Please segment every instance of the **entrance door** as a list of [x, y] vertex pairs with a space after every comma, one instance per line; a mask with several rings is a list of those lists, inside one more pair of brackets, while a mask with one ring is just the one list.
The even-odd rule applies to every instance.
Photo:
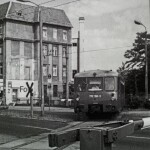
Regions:
[[18, 93], [18, 89], [13, 89], [12, 94], [13, 102], [16, 102], [17, 101]]

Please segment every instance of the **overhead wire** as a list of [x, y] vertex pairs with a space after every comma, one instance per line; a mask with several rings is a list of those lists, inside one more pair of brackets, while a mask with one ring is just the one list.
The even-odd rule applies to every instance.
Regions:
[[[25, 5], [29, 7], [22, 8], [18, 10], [17, 11], [21, 11], [34, 7], [36, 6], [32, 5], [28, 6], [30, 5]], [[40, 5], [45, 4], [56, 0], [50, 0], [39, 4], [36, 5]], [[16, 11], [15, 11], [12, 12], [7, 14], [9, 14], [10, 15], [14, 13], [16, 13]], [[34, 13], [33, 11], [32, 13]]]
[[[134, 46], [122, 46], [124, 47], [117, 47], [107, 48], [97, 49], [93, 50], [81, 51], [80, 53], [94, 52], [97, 51], [103, 51], [114, 50], [118, 50], [126, 48], [129, 48], [130, 47], [130, 48]], [[53, 56], [53, 54], [54, 53], [50, 52], [51, 54], [48, 55], [48, 54], [44, 56], [50, 56], [57, 57], [62, 56], [63, 58], [63, 56], [58, 54], [57, 56]], [[69, 53], [71, 52], [68, 53], [67, 51], [66, 55], [73, 54], [77, 54], [77, 52], [73, 52]], [[34, 59], [32, 58], [24, 58], [27, 59]], [[38, 60], [40, 59], [35, 59]], [[64, 45], [64, 47], [65, 47], [65, 46]], [[58, 51], [59, 51], [59, 50], [58, 49]], [[64, 58], [65, 58], [65, 57], [64, 56]]]
[[[125, 47], [121, 47], [107, 48], [98, 49], [85, 51], [81, 51], [80, 53], [92, 52], [97, 51], [101, 51], [114, 49], [118, 49], [130, 47], [134, 47], [132, 46], [127, 46]], [[57, 7], [65, 5], [79, 1], [81, 0], [74, 0], [72, 1], [60, 4], [53, 6], [52, 7]], [[51, 0], [44, 2], [37, 5], [42, 5], [56, 0]], [[32, 7], [36, 7], [34, 6], [31, 6], [27, 7], [23, 9], [17, 10], [20, 11], [31, 8]], [[45, 8], [40, 11], [43, 11], [48, 9], [51, 7], [46, 7], [42, 6], [43, 7]], [[36, 12], [34, 11], [32, 12], [30, 12], [22, 15], [26, 15]], [[9, 15], [14, 14], [12, 13], [16, 13], [16, 11], [14, 12], [9, 13]], [[78, 52], [74, 52], [72, 53], [68, 53], [66, 54], [71, 54], [76, 53]]]
[[[44, 11], [54, 7], [57, 7], [65, 5], [79, 1], [81, 0], [72, 0], [74, 1], [64, 3], [50, 7], [46, 7], [42, 6], [42, 8], [45, 8], [40, 10], [43, 11]], [[35, 6], [30, 6], [22, 9], [16, 10], [19, 11], [20, 11], [34, 7], [35, 8], [37, 7]], [[38, 3], [39, 6], [43, 4], [45, 4], [56, 0], [50, 0], [39, 4]], [[36, 12], [34, 11], [33, 11], [23, 14], [25, 16]], [[8, 13], [8, 15], [11, 15], [17, 12], [15, 10], [14, 12]], [[38, 13], [38, 10], [37, 11]]]

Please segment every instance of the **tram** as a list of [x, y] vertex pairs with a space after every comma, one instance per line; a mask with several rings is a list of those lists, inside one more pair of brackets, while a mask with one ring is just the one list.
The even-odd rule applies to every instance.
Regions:
[[74, 78], [74, 93], [75, 91], [74, 98], [74, 109], [75, 113], [84, 112], [82, 113], [91, 114], [96, 112], [105, 113], [110, 112], [108, 113], [116, 112], [120, 112], [124, 106], [125, 104], [125, 86], [124, 81], [120, 74], [117, 72], [110, 70], [89, 70], [91, 71], [86, 71], [79, 73], [76, 74]]

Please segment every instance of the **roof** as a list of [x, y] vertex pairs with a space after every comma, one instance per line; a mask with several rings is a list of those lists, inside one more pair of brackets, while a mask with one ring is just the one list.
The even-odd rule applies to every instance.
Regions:
[[109, 76], [118, 76], [119, 74], [120, 73], [110, 70], [88, 70], [90, 71], [86, 71], [78, 73], [75, 75], [75, 79], [77, 77], [92, 77], [97, 76], [95, 77]]
[[11, 2], [6, 2], [8, 3], [1, 4], [0, 7], [0, 19], [2, 19], [6, 17], [7, 11], [9, 7], [10, 3]]
[[[20, 3], [13, 2], [10, 2], [0, 5], [0, 18], [2, 19], [6, 18], [14, 20], [29, 22], [33, 23], [34, 22], [38, 22], [38, 8], [35, 6], [27, 5]], [[45, 7], [41, 6], [41, 12], [43, 24], [44, 23], [50, 24], [63, 26], [68, 27], [72, 27], [72, 25], [64, 11], [64, 10], [47, 7]]]

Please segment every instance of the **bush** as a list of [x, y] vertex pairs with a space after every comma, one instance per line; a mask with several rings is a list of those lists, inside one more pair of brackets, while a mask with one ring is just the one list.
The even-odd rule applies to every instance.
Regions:
[[129, 107], [133, 109], [136, 109], [144, 106], [144, 104], [145, 100], [141, 97], [137, 96], [133, 96], [132, 99], [129, 100]]
[[144, 107], [144, 108], [149, 109], [150, 109], [150, 101], [148, 99], [146, 102], [145, 100]]

